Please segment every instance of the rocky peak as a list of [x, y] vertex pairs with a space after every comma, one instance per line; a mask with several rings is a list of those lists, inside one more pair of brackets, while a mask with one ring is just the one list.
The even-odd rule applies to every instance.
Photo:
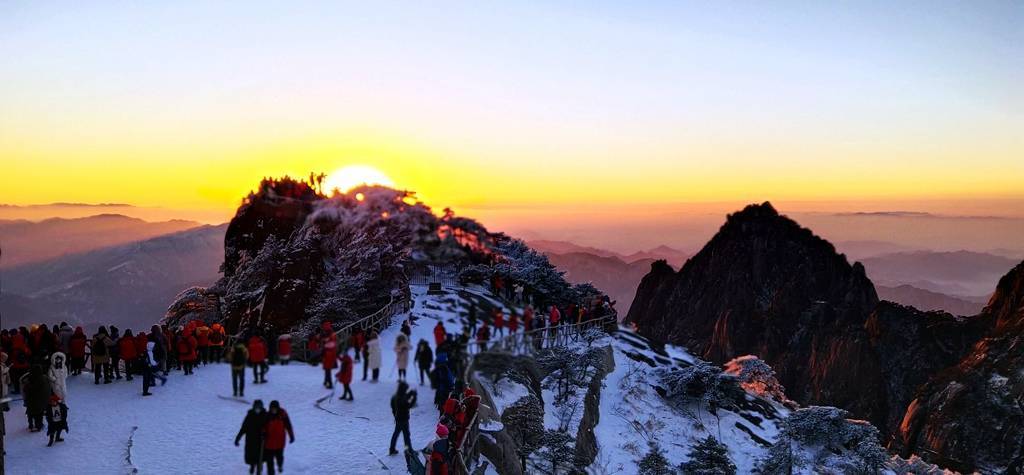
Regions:
[[881, 418], [884, 409], [879, 404], [883, 387], [880, 371], [863, 324], [879, 299], [862, 266], [849, 264], [833, 245], [775, 210], [770, 203], [750, 205], [728, 217], [716, 235], [676, 273], [668, 274], [664, 268], [652, 266], [652, 272], [642, 280], [626, 320], [636, 326], [641, 334], [655, 340], [684, 345], [704, 358], [721, 363], [738, 356], [754, 353], [778, 369], [780, 382], [791, 390], [791, 396], [801, 403], [837, 405], [851, 410], [858, 417]]

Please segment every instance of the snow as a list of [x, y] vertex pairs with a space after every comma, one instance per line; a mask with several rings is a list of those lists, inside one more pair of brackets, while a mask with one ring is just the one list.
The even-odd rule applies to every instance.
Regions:
[[[252, 399], [278, 400], [291, 417], [297, 441], [285, 449], [286, 473], [406, 473], [404, 458], [386, 456], [394, 424], [389, 401], [396, 388], [397, 374], [393, 347], [403, 316], [399, 316], [381, 335], [382, 353], [381, 381], [376, 384], [359, 380], [362, 368], [357, 366], [353, 389], [355, 402], [339, 401], [340, 389], [318, 407], [316, 401], [332, 393], [322, 388], [323, 370], [297, 361], [287, 366], [271, 366], [266, 384], [252, 385], [248, 369], [244, 400], [231, 398], [229, 365], [217, 364], [198, 368], [191, 377], [173, 371], [165, 387], [156, 386], [151, 397], [141, 398], [141, 377], [128, 384], [123, 380], [107, 385], [93, 385], [91, 372], [68, 378], [70, 433], [65, 436], [66, 441], [47, 448], [45, 433], [29, 433], [22, 409], [16, 402], [6, 415], [7, 473], [57, 474], [75, 471], [81, 474], [131, 473], [127, 456], [140, 473], [244, 473], [243, 448], [232, 443]], [[420, 392], [418, 405], [411, 412], [410, 424], [414, 448], [422, 448], [433, 440], [438, 413], [431, 403], [433, 394], [428, 385], [420, 387], [413, 363], [408, 370], [411, 387]], [[450, 305], [439, 305], [434, 300], [451, 299], [451, 295], [427, 296], [424, 288], [413, 287], [416, 303], [412, 313], [421, 318], [413, 327], [412, 342], [424, 339], [433, 343], [432, 330], [436, 319], [452, 320], [457, 317]], [[390, 467], [384, 470], [378, 458]]]
[[531, 393], [527, 387], [508, 378], [502, 378], [496, 383], [492, 383], [488, 377], [484, 376], [477, 372], [477, 380], [486, 389], [494, 404], [494, 410], [500, 415], [504, 410], [522, 398], [527, 396]]
[[[605, 379], [600, 401], [601, 420], [594, 430], [600, 446], [599, 454], [591, 468], [594, 473], [630, 473], [648, 450], [647, 440], [656, 441], [673, 467], [688, 460], [689, 450], [706, 436], [711, 435], [727, 446], [731, 460], [737, 465], [738, 473], [751, 473], [757, 460], [765, 455], [767, 447], [757, 442], [746, 432], [735, 425], [739, 423], [764, 440], [773, 443], [779, 433], [774, 420], [764, 419], [760, 421], [760, 427], [738, 413], [719, 409], [718, 417], [695, 405], [681, 409], [671, 407], [651, 386], [656, 383], [653, 368], [644, 362], [635, 360], [626, 353], [639, 354], [653, 361], [658, 361], [656, 351], [637, 348], [636, 343], [644, 340], [627, 331], [621, 329], [613, 344], [615, 368]], [[682, 348], [666, 345], [665, 350], [673, 364], [684, 364], [696, 360]], [[783, 418], [789, 412], [773, 402], [773, 406]]]

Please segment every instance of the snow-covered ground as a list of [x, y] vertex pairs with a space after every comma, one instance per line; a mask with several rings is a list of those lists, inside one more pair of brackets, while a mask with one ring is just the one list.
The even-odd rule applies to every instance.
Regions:
[[[153, 397], [141, 398], [141, 378], [104, 385], [93, 385], [91, 373], [69, 378], [69, 432], [65, 442], [46, 447], [45, 433], [29, 433], [21, 404], [15, 403], [6, 415], [7, 472], [13, 474], [79, 474], [150, 473], [202, 474], [217, 473], [245, 473], [242, 447], [235, 447], [232, 442], [253, 399], [278, 400], [289, 413], [295, 430], [296, 442], [285, 449], [285, 470], [290, 473], [406, 473], [402, 456], [386, 456], [394, 423], [388, 403], [396, 388], [397, 374], [393, 347], [403, 316], [382, 334], [381, 382], [361, 382], [362, 365], [357, 365], [353, 389], [355, 402], [337, 400], [340, 391], [317, 407], [316, 401], [331, 393], [322, 388], [323, 373], [320, 368], [294, 362], [287, 366], [271, 366], [266, 384], [254, 385], [248, 369], [244, 401], [231, 398], [230, 370], [226, 363], [201, 367], [190, 377], [173, 371], [165, 387], [155, 387]], [[452, 294], [428, 297], [422, 287], [412, 287], [416, 304], [410, 313], [419, 318], [413, 327], [412, 346], [422, 338], [433, 344], [432, 330], [438, 318], [444, 320], [449, 331], [456, 331], [455, 322], [461, 320], [454, 310], [462, 302]], [[408, 378], [419, 392], [420, 403], [411, 413], [410, 425], [414, 447], [423, 448], [433, 439], [437, 417], [429, 384], [420, 387], [411, 354]]]

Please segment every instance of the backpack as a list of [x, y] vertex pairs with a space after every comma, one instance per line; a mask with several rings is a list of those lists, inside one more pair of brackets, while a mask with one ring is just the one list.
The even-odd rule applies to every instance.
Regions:
[[448, 473], [447, 460], [447, 440], [438, 440], [433, 445], [430, 457], [431, 475], [443, 475]]
[[163, 361], [165, 358], [165, 352], [163, 346], [159, 341], [154, 344], [153, 353], [154, 359], [157, 361]]
[[244, 366], [246, 362], [246, 355], [236, 347], [232, 353], [232, 365], [237, 367], [240, 366]]
[[93, 346], [92, 351], [93, 356], [107, 356], [107, 347], [105, 343], [101, 340], [94, 340], [95, 342]]

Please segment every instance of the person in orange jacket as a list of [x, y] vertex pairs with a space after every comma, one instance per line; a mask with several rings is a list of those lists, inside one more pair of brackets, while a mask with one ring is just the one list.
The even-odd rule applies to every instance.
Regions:
[[514, 309], [510, 313], [507, 324], [510, 334], [513, 334], [517, 332], [519, 324], [519, 319]]
[[447, 334], [446, 330], [442, 322], [439, 320], [433, 331], [435, 339], [435, 345], [439, 346], [445, 341]]
[[215, 363], [221, 361], [225, 353], [224, 346], [227, 340], [226, 332], [223, 326], [219, 323], [214, 323], [210, 328], [210, 334], [209, 338], [210, 342], [210, 361]]
[[500, 308], [495, 308], [493, 315], [493, 324], [496, 334], [503, 336], [504, 334], [504, 315]]
[[336, 375], [337, 380], [343, 385], [344, 389], [342, 396], [339, 397], [339, 400], [353, 400], [353, 394], [350, 386], [352, 382], [354, 371], [354, 364], [353, 360], [349, 355], [347, 350], [344, 350], [340, 359], [340, 368]]
[[197, 343], [195, 337], [183, 333], [177, 336], [177, 354], [185, 375], [189, 375], [193, 374], [193, 368], [197, 359]]
[[204, 365], [208, 364], [210, 360], [210, 338], [211, 329], [204, 323], [200, 323], [195, 330], [195, 337], [197, 345], [198, 361]]
[[250, 366], [253, 368], [254, 384], [266, 383], [266, 369], [267, 347], [265, 341], [257, 335], [254, 335], [249, 338], [247, 346]]

